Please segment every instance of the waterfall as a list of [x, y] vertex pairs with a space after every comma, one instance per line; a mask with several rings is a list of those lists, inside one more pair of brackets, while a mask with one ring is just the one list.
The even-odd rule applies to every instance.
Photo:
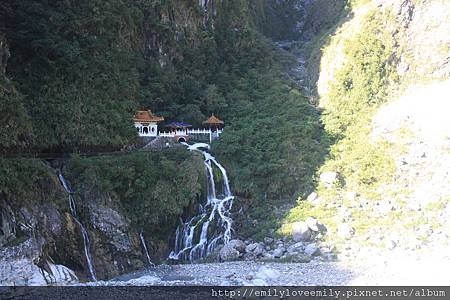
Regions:
[[144, 251], [146, 255], [148, 262], [150, 266], [155, 266], [155, 265], [151, 260], [148, 250], [147, 246], [146, 245], [145, 239], [142, 230], [139, 235], [140, 239], [144, 249]]
[[92, 257], [90, 251], [90, 242], [88, 234], [85, 228], [79, 219], [77, 215], [76, 204], [73, 196], [74, 192], [68, 184], [61, 172], [58, 172], [58, 177], [61, 183], [69, 196], [69, 208], [72, 216], [75, 221], [79, 226], [82, 234], [84, 245], [84, 250], [85, 256], [89, 270], [92, 280], [97, 281], [96, 275], [95, 274], [95, 270], [94, 266], [92, 262]]
[[[175, 243], [173, 251], [169, 255], [169, 259], [194, 261], [207, 256], [213, 252], [219, 243], [227, 244], [231, 239], [233, 220], [231, 216], [231, 211], [233, 204], [234, 197], [231, 193], [228, 177], [225, 169], [210, 153], [199, 149], [203, 148], [209, 149], [209, 145], [204, 143], [198, 143], [191, 145], [184, 143], [190, 151], [197, 151], [203, 154], [208, 186], [206, 204], [200, 205], [198, 214], [185, 222], [181, 221], [175, 233]], [[223, 181], [223, 185], [222, 192], [217, 190], [214, 178], [214, 168], [217, 168], [221, 173]]]

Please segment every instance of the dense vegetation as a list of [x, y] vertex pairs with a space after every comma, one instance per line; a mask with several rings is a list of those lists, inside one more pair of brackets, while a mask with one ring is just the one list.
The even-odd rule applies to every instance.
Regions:
[[[10, 54], [5, 74], [10, 80], [2, 79], [2, 122], [8, 122], [10, 130], [1, 129], [0, 151], [9, 152], [38, 151], [54, 151], [73, 152], [123, 148], [137, 141], [131, 119], [135, 109], [147, 107], [170, 120], [186, 121], [198, 126], [209, 114], [214, 113], [226, 121], [226, 131], [213, 150], [224, 163], [230, 173], [235, 193], [258, 201], [266, 206], [253, 205], [255, 217], [267, 214], [267, 206], [274, 205], [270, 200], [289, 197], [312, 186], [312, 177], [324, 154], [321, 142], [322, 130], [319, 114], [301, 93], [283, 77], [276, 51], [263, 33], [277, 37], [289, 35], [285, 32], [267, 32], [275, 18], [272, 13], [278, 8], [259, 1], [232, 0], [228, 1], [211, 1], [207, 8], [200, 7], [197, 2], [144, 0], [80, 1], [54, 1], [3, 1], [0, 5], [0, 32], [4, 34], [3, 43]], [[103, 163], [100, 158], [95, 164], [102, 164], [103, 172], [98, 175], [115, 174], [128, 178], [128, 172], [119, 170], [107, 159]], [[142, 195], [136, 192], [124, 192], [113, 189], [116, 193], [140, 208]], [[87, 167], [93, 160], [78, 159], [76, 163]], [[160, 172], [158, 176], [164, 176], [166, 164], [153, 172]], [[119, 166], [132, 167], [119, 159]], [[145, 165], [158, 166], [157, 162], [149, 162]], [[79, 171], [77, 176], [85, 176]]]
[[[139, 230], [146, 230], [154, 235], [158, 234], [163, 239], [172, 233], [174, 226], [178, 221], [178, 216], [183, 215], [183, 209], [193, 205], [199, 201], [204, 199], [206, 190], [202, 158], [198, 155], [193, 156], [183, 149], [175, 149], [162, 152], [138, 153], [120, 156], [112, 156], [88, 158], [75, 158], [70, 160], [64, 171], [69, 181], [81, 197], [91, 197], [88, 195], [108, 195], [94, 200], [99, 204], [110, 197], [120, 204], [120, 209], [132, 222], [133, 227]], [[109, 203], [101, 203], [105, 205], [112, 205]]]
[[340, 172], [346, 179], [347, 185], [355, 187], [365, 186], [367, 190], [375, 190], [379, 182], [385, 182], [391, 176], [393, 169], [390, 161], [385, 154], [385, 147], [366, 142], [370, 139], [371, 123], [371, 118], [378, 107], [386, 101], [389, 83], [396, 81], [396, 72], [393, 66], [394, 59], [393, 54], [393, 42], [383, 23], [390, 16], [372, 13], [366, 17], [360, 34], [353, 40], [347, 41], [345, 48], [345, 54], [348, 59], [347, 63], [337, 72], [329, 94], [324, 120], [326, 130], [340, 141], [331, 148], [331, 159], [324, 167]]
[[49, 201], [59, 204], [67, 205], [61, 196], [64, 194], [59, 189], [55, 188], [59, 183], [53, 170], [46, 164], [40, 160], [22, 159], [10, 159], [0, 158], [0, 206], [4, 200], [20, 207], [20, 205], [29, 204], [33, 205]]
[[[360, 31], [355, 37], [345, 40], [344, 48], [345, 62], [337, 71], [327, 95], [321, 100], [324, 104], [323, 122], [328, 136], [333, 143], [326, 161], [317, 174], [327, 171], [337, 172], [340, 178], [331, 189], [318, 184], [317, 191], [323, 201], [321, 206], [315, 207], [300, 197], [297, 207], [290, 212], [286, 219], [287, 222], [302, 220], [310, 216], [315, 216], [332, 227], [335, 222], [336, 210], [334, 203], [342, 203], [352, 206], [351, 200], [346, 199], [346, 192], [353, 192], [368, 200], [377, 199], [382, 192], [382, 187], [391, 181], [395, 170], [395, 166], [391, 156], [391, 151], [389, 143], [382, 141], [373, 142], [371, 136], [371, 124], [372, 118], [377, 109], [386, 101], [389, 87], [397, 81], [397, 74], [394, 67], [395, 57], [393, 50], [393, 41], [388, 30], [390, 15], [388, 11], [381, 13], [370, 13], [364, 18]], [[367, 218], [361, 217], [361, 223], [367, 223]], [[282, 231], [289, 232], [289, 224]], [[333, 41], [328, 43], [332, 50]]]

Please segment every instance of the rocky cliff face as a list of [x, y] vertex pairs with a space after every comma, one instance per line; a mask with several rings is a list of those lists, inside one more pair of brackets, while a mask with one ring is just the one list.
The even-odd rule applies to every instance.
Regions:
[[400, 82], [415, 82], [427, 79], [449, 78], [449, 47], [448, 34], [450, 30], [448, 25], [449, 21], [449, 3], [445, 1], [419, 1], [407, 0], [389, 1], [379, 0], [356, 6], [348, 16], [340, 19], [333, 29], [335, 35], [327, 38], [328, 45], [320, 49], [316, 49], [311, 53], [310, 64], [314, 67], [312, 75], [317, 83], [317, 92], [321, 98], [326, 98], [329, 88], [334, 78], [335, 72], [345, 63], [344, 44], [360, 32], [361, 24], [363, 20], [369, 13], [389, 11], [389, 18], [385, 19], [384, 24], [389, 32], [390, 36], [394, 43], [394, 56], [397, 72], [400, 77]]
[[[0, 283], [4, 285], [36, 285], [56, 283], [88, 279], [89, 274], [80, 227], [74, 220], [68, 209], [67, 195], [55, 175], [50, 177], [44, 188], [41, 186], [42, 199], [21, 199], [22, 206], [6, 198], [0, 199], [1, 220], [0, 237], [2, 254], [0, 260]], [[109, 198], [109, 207], [101, 204], [106, 196], [99, 194], [86, 194], [76, 199], [78, 209], [81, 216], [81, 221], [87, 229], [91, 242], [93, 261], [98, 278], [110, 278], [119, 274], [144, 266], [146, 259], [141, 247], [137, 231], [132, 229], [126, 217], [119, 211], [113, 210], [114, 202]], [[74, 276], [60, 276], [58, 272], [52, 269], [52, 265], [62, 265], [72, 271], [66, 273]], [[57, 191], [59, 204], [45, 197], [47, 191]]]
[[[168, 150], [156, 152], [125, 155], [121, 159], [104, 157], [85, 162], [83, 158], [77, 162], [65, 159], [66, 167], [62, 167], [62, 160], [54, 160], [50, 164], [35, 160], [30, 168], [43, 170], [37, 177], [30, 175], [33, 179], [22, 186], [23, 192], [15, 191], [0, 194], [0, 284], [11, 285], [27, 285], [56, 284], [88, 280], [93, 278], [88, 261], [89, 256], [97, 279], [106, 279], [141, 268], [152, 262], [157, 263], [167, 258], [178, 221], [183, 212], [196, 205], [201, 197], [204, 178], [204, 172], [202, 160], [182, 149]], [[73, 202], [70, 203], [69, 194], [56, 174], [61, 167], [68, 179], [64, 181], [69, 187]], [[86, 165], [95, 169], [101, 165], [102, 173], [86, 169]], [[112, 163], [118, 166], [116, 171], [106, 168]], [[12, 178], [17, 176], [17, 170], [13, 170]], [[82, 236], [84, 227], [87, 236]], [[21, 165], [27, 171], [28, 165]], [[117, 185], [115, 189], [109, 187]]]
[[[449, 246], [448, 213], [450, 207], [448, 183], [449, 177], [449, 142], [450, 130], [444, 117], [450, 113], [446, 97], [449, 85], [450, 25], [450, 3], [446, 1], [417, 1], [411, 0], [381, 1], [354, 1], [325, 35], [316, 36], [316, 44], [312, 44], [306, 55], [304, 72], [310, 79], [308, 84], [317, 103], [324, 111], [324, 122], [330, 133], [335, 133], [330, 116], [337, 116], [337, 123], [355, 113], [353, 121], [357, 126], [348, 125], [335, 140], [330, 150], [330, 157], [318, 173], [316, 191], [304, 199], [288, 218], [295, 220], [297, 215], [318, 217], [331, 228], [328, 237], [339, 245], [343, 259], [360, 255], [365, 259], [374, 256], [382, 257], [391, 263], [396, 260], [395, 256], [409, 256], [425, 261], [431, 256], [444, 260]], [[373, 82], [381, 83], [373, 93], [366, 94]], [[351, 234], [339, 236], [342, 228]], [[375, 146], [380, 152], [369, 150]], [[378, 64], [369, 65], [378, 59]], [[380, 262], [374, 259], [374, 265]]]

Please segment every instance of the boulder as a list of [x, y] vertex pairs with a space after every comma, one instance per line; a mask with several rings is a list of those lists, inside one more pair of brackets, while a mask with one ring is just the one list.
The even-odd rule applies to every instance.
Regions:
[[337, 174], [336, 172], [328, 171], [329, 172], [325, 172], [320, 175], [320, 181], [325, 187], [329, 188], [333, 186], [337, 179]]
[[313, 202], [318, 198], [318, 194], [316, 192], [312, 192], [307, 198], [308, 203], [309, 202]]
[[261, 256], [265, 251], [265, 249], [263, 245], [262, 244], [258, 244], [254, 250], [253, 249], [253, 254], [258, 257], [259, 256]]
[[320, 254], [319, 248], [314, 244], [311, 243], [311, 244], [306, 245], [304, 252], [306, 254], [310, 256], [315, 256]]
[[228, 245], [233, 248], [242, 253], [245, 251], [246, 246], [244, 242], [240, 240], [236, 239], [230, 241], [224, 246]]
[[0, 285], [18, 286], [22, 285], [39, 286], [53, 284], [68, 284], [80, 282], [74, 272], [65, 266], [45, 261], [37, 265], [36, 263], [41, 254], [40, 249], [41, 245], [35, 239], [29, 239], [15, 246], [0, 248]]
[[257, 248], [259, 244], [257, 243], [250, 243], [252, 244], [248, 244], [245, 249], [246, 252], [248, 253], [252, 252]]
[[328, 231], [326, 226], [323, 224], [319, 223], [318, 222], [317, 227], [319, 231], [319, 233], [324, 234]]
[[230, 242], [223, 246], [224, 247], [220, 250], [219, 255], [220, 260], [225, 261], [230, 261], [240, 259], [246, 248], [246, 246], [244, 242], [240, 240], [231, 240]]
[[294, 253], [298, 253], [303, 251], [304, 245], [302, 242], [298, 242], [294, 244], [289, 246], [287, 249], [287, 251], [289, 254]]
[[274, 258], [279, 258], [286, 252], [286, 248], [282, 247], [279, 247], [274, 250], [272, 254]]
[[245, 253], [243, 257], [245, 261], [252, 261], [256, 259], [256, 257], [253, 253], [249, 252], [247, 253]]
[[223, 247], [219, 253], [219, 257], [221, 261], [231, 261], [239, 259], [241, 255], [241, 253], [235, 249], [230, 247]]
[[271, 245], [274, 241], [274, 239], [269, 237], [265, 237], [264, 239], [264, 243], [267, 245]]
[[311, 238], [311, 231], [308, 226], [306, 222], [296, 222], [292, 224], [292, 236], [293, 240], [297, 242], [302, 241], [309, 241]]
[[317, 232], [319, 231], [318, 224], [318, 220], [316, 218], [312, 217], [308, 217], [305, 221], [308, 226], [310, 230]]

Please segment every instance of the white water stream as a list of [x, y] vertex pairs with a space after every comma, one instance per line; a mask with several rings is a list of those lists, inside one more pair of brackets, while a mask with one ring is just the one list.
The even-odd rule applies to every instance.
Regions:
[[70, 187], [63, 176], [61, 172], [59, 172], [58, 177], [61, 183], [69, 196], [69, 206], [72, 216], [75, 221], [79, 226], [82, 234], [84, 245], [84, 250], [85, 256], [91, 277], [92, 280], [97, 281], [95, 273], [95, 269], [92, 261], [92, 257], [90, 251], [90, 242], [88, 234], [85, 228], [81, 222], [78, 218], [77, 213], [75, 201], [73, 197], [74, 192]]
[[142, 230], [139, 235], [142, 245], [143, 245], [144, 251], [146, 255], [146, 257], [150, 266], [155, 266], [155, 265], [151, 260], [146, 243]]
[[[200, 149], [203, 148], [209, 149], [209, 145], [204, 143], [198, 143], [191, 145], [185, 143], [181, 143], [187, 146], [189, 151], [197, 151], [203, 154], [208, 185], [207, 198], [206, 203], [200, 206], [198, 214], [185, 222], [182, 221], [175, 234], [175, 243], [173, 251], [169, 255], [170, 259], [194, 261], [207, 256], [213, 252], [219, 243], [227, 244], [231, 240], [233, 220], [231, 216], [231, 210], [233, 203], [234, 197], [231, 193], [228, 177], [225, 169], [209, 152]], [[214, 167], [220, 170], [223, 183], [223, 187], [220, 191], [216, 188], [216, 184], [214, 178]]]

